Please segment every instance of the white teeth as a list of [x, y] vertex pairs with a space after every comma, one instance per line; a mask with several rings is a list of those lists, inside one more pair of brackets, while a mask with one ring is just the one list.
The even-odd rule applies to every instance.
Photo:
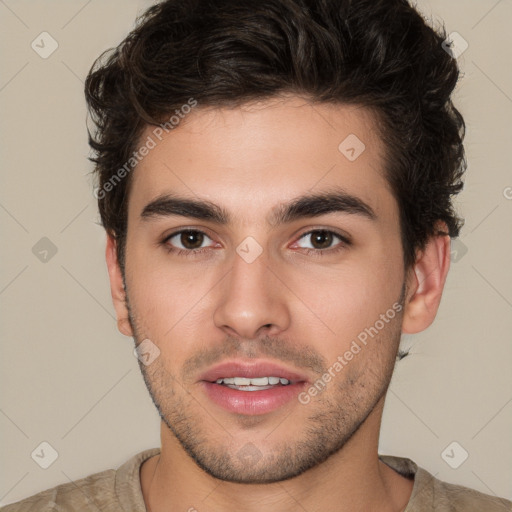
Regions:
[[[250, 384], [252, 385], [259, 386], [267, 386], [269, 383], [269, 378], [265, 377], [260, 377], [262, 378], [258, 378], [244, 379], [246, 380], [250, 380]], [[239, 384], [236, 381], [238, 379], [235, 379], [235, 383], [235, 384]]]
[[216, 380], [216, 384], [222, 384], [238, 386], [271, 386], [279, 384], [286, 385], [290, 384], [289, 380], [284, 378], [272, 377], [244, 378], [246, 377], [234, 377], [232, 378], [221, 378]]
[[234, 384], [237, 386], [242, 386], [251, 385], [251, 383], [252, 379], [248, 378], [240, 377], [235, 377], [234, 380]]
[[274, 388], [274, 386], [245, 386], [227, 385], [227, 387], [240, 391], [260, 391]]

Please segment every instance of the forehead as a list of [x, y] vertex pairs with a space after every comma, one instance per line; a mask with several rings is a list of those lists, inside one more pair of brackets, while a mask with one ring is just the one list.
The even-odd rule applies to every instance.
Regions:
[[140, 214], [146, 204], [165, 193], [175, 193], [195, 199], [209, 200], [235, 213], [236, 223], [265, 222], [269, 217], [268, 213], [278, 205], [306, 193], [317, 193], [333, 187], [340, 188], [370, 204], [376, 213], [397, 208], [384, 176], [383, 161], [384, 148], [375, 128], [375, 119], [369, 110], [356, 106], [325, 104], [312, 104], [301, 98], [293, 97], [256, 102], [235, 108], [201, 108], [200, 104], [167, 133], [152, 126], [147, 127], [140, 140], [141, 145], [150, 140], [152, 148], [138, 164], [134, 172], [129, 204], [130, 215]]

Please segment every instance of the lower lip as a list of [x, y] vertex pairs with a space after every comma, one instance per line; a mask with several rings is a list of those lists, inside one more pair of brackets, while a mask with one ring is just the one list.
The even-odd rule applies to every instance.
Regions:
[[273, 388], [259, 391], [242, 391], [230, 388], [224, 385], [203, 381], [204, 390], [211, 400], [228, 411], [240, 414], [251, 415], [258, 415], [271, 412], [286, 404], [295, 398], [298, 401], [298, 396], [305, 386], [304, 382], [282, 386], [277, 386]]

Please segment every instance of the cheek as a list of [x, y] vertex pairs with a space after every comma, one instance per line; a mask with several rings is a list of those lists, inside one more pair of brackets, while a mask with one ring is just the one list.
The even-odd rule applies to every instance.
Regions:
[[[374, 259], [372, 264], [352, 264], [336, 270], [317, 270], [305, 272], [295, 282], [294, 291], [309, 309], [299, 327], [300, 332], [309, 333], [306, 338], [317, 345], [317, 350], [322, 351], [328, 357], [336, 359], [337, 355], [344, 352], [359, 335], [372, 326], [391, 309], [391, 314], [395, 317], [393, 306], [399, 298], [402, 285], [400, 266], [387, 266], [382, 258], [378, 263]], [[388, 330], [390, 321], [382, 333], [383, 337]]]
[[150, 258], [140, 249], [134, 248], [127, 262], [127, 285], [129, 292], [130, 305], [140, 331], [139, 335], [149, 338], [160, 346], [176, 338], [180, 339], [180, 347], [186, 348], [192, 338], [192, 325], [205, 325], [205, 317], [208, 313], [204, 311], [208, 291], [212, 289], [216, 281], [212, 272], [207, 272], [189, 263], [187, 266], [180, 264], [172, 264], [164, 258]]

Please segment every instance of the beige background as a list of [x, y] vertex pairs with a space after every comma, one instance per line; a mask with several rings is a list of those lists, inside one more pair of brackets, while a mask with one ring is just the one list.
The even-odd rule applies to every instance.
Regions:
[[[159, 446], [159, 418], [148, 395], [132, 352], [133, 341], [117, 333], [104, 262], [104, 231], [100, 228], [92, 191], [85, 126], [86, 115], [82, 82], [94, 58], [107, 48], [118, 44], [133, 24], [136, 14], [151, 4], [145, 0], [42, 1], [0, 0], [1, 70], [0, 80], [2, 181], [0, 192], [0, 218], [2, 229], [0, 288], [2, 338], [0, 418], [2, 475], [0, 485], [0, 504], [7, 504], [37, 492], [118, 465], [143, 449]], [[453, 263], [436, 323], [423, 334], [404, 338], [404, 345], [413, 347], [412, 354], [398, 364], [387, 399], [381, 439], [380, 453], [408, 456], [441, 479], [470, 486], [484, 492], [512, 498], [512, 342], [512, 230], [512, 179], [510, 157], [512, 102], [512, 80], [510, 60], [512, 9], [511, 0], [424, 0], [418, 3], [423, 12], [445, 22], [449, 32], [458, 31], [470, 45], [459, 60], [465, 75], [455, 97], [468, 125], [466, 144], [469, 166], [466, 185], [458, 204], [467, 221], [460, 238], [468, 252], [457, 246], [459, 261]], [[44, 60], [30, 46], [42, 31], [48, 31], [60, 46], [51, 56]], [[470, 454], [467, 460], [456, 469], [450, 468], [440, 454], [455, 440]], [[44, 440], [58, 452], [58, 459], [45, 471], [30, 456]], [[42, 237], [50, 238], [58, 252], [43, 263], [31, 250]], [[452, 458], [461, 457], [459, 447]]]

